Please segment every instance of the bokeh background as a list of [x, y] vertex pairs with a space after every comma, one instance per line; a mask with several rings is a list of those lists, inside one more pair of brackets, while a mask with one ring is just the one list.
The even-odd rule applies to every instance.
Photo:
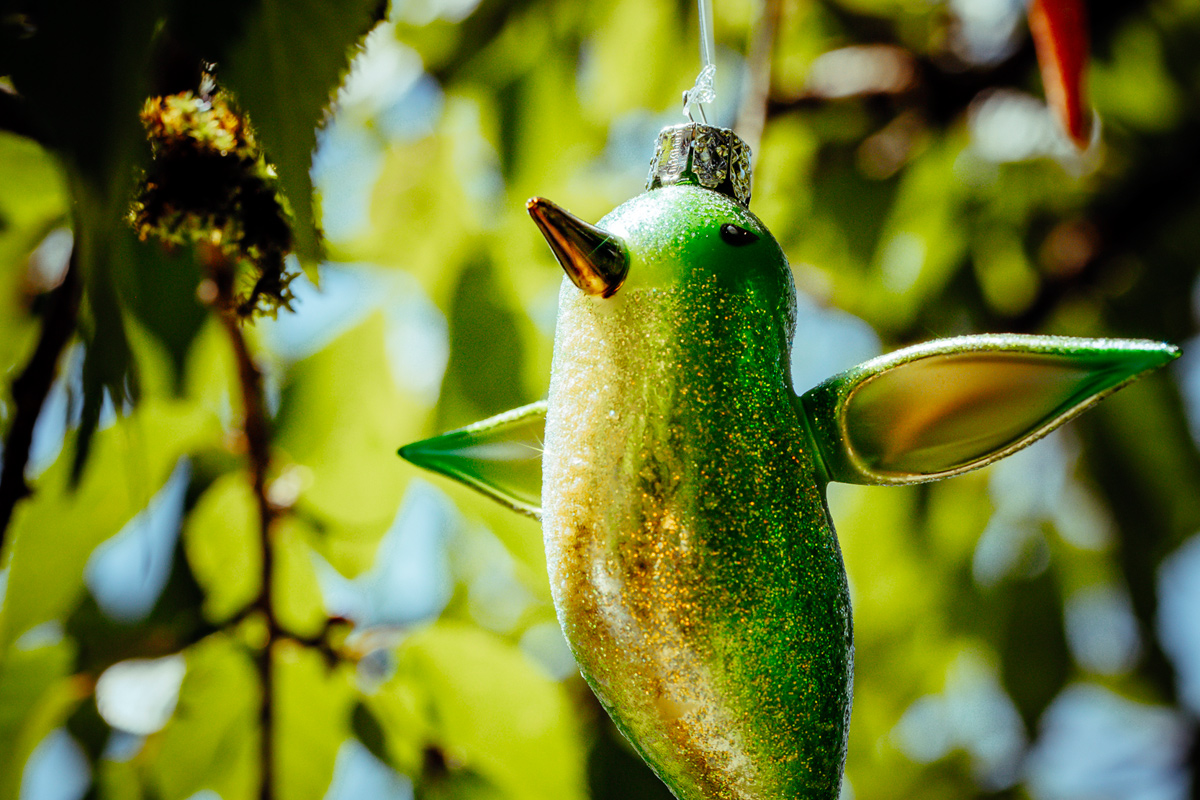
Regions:
[[[1100, 134], [1083, 154], [1067, 143], [1047, 110], [1022, 3], [1015, 0], [715, 0], [718, 93], [709, 120], [736, 127], [755, 149], [753, 208], [784, 245], [802, 296], [792, 372], [799, 391], [852, 364], [909, 343], [956, 334], [1003, 331], [1153, 338], [1182, 344], [1184, 356], [1026, 451], [986, 469], [942, 483], [905, 488], [830, 487], [830, 504], [844, 549], [855, 613], [858, 669], [844, 799], [1180, 800], [1194, 796], [1200, 687], [1200, 351], [1193, 342], [1200, 313], [1200, 1], [1089, 2], [1093, 57], [1087, 76]], [[273, 575], [269, 594], [284, 635], [272, 643], [273, 790], [281, 800], [435, 798], [549, 800], [669, 798], [599, 709], [576, 670], [553, 617], [537, 523], [399, 461], [396, 447], [545, 396], [560, 272], [523, 208], [526, 197], [543, 194], [591, 221], [641, 190], [658, 129], [681, 121], [680, 96], [699, 70], [696, 10], [691, 0], [396, 0], [362, 43], [318, 137], [310, 171], [326, 250], [294, 284], [294, 311], [242, 326], [261, 369], [270, 424]], [[245, 460], [235, 362], [222, 325], [192, 298], [199, 275], [145, 288], [138, 303], [174, 309], [151, 325], [124, 289], [120, 315], [141, 389], [135, 399], [107, 392], [79, 487], [68, 480], [88, 383], [88, 335], [68, 345], [36, 428], [26, 473], [36, 492], [18, 505], [0, 559], [0, 800], [243, 800], [260, 795], [263, 621], [244, 611], [261, 592], [258, 517]], [[0, 132], [0, 418], [7, 429], [16, 412], [8, 387], [32, 355], [48, 293], [61, 280], [79, 236], [78, 187], [68, 158], [20, 130]], [[214, 74], [290, 37], [321, 41], [304, 7], [336, 16], [338, 5], [265, 0], [247, 6], [281, 24], [232, 48]], [[84, 124], [104, 110], [76, 94], [60, 98]], [[0, 78], [1, 95], [21, 91], [20, 81]]]

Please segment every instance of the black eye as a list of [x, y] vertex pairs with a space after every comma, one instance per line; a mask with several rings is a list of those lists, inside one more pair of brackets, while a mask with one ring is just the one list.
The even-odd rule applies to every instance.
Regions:
[[720, 237], [726, 243], [732, 246], [738, 247], [750, 244], [758, 240], [759, 236], [752, 232], [739, 226], [729, 223], [725, 223], [720, 228]]

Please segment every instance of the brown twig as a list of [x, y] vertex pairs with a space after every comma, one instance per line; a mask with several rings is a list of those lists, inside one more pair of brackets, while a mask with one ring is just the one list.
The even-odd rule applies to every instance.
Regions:
[[283, 633], [274, 614], [271, 598], [273, 568], [272, 523], [277, 513], [267, 497], [267, 478], [270, 466], [270, 434], [261, 373], [250, 353], [236, 311], [237, 301], [234, 283], [235, 267], [218, 247], [204, 249], [202, 258], [216, 289], [215, 302], [218, 314], [229, 336], [235, 355], [244, 409], [243, 429], [250, 465], [253, 492], [257, 503], [261, 553], [260, 588], [252, 607], [265, 618], [267, 625], [267, 640], [255, 659], [261, 686], [260, 725], [261, 800], [271, 800], [274, 796], [274, 729], [272, 655], [273, 646]]
[[80, 299], [80, 283], [77, 256], [73, 253], [61, 284], [49, 293], [41, 334], [33, 354], [25, 368], [12, 384], [12, 395], [16, 412], [3, 450], [3, 467], [0, 473], [0, 545], [1, 549], [16, 504], [31, 493], [24, 477], [35, 425], [54, 380], [60, 358], [75, 331]]
[[744, 97], [738, 113], [736, 128], [753, 152], [758, 152], [767, 116], [772, 78], [773, 55], [781, 11], [781, 0], [766, 0], [761, 9], [761, 14], [757, 22], [748, 57], [749, 66]]

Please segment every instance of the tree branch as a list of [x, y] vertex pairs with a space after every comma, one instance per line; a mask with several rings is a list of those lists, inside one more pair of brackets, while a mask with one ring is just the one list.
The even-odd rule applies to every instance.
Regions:
[[16, 503], [31, 493], [24, 477], [35, 426], [56, 374], [59, 359], [75, 331], [80, 299], [80, 280], [76, 254], [72, 253], [68, 267], [61, 284], [49, 293], [41, 334], [33, 354], [25, 368], [12, 384], [12, 395], [16, 412], [3, 450], [3, 467], [0, 471], [0, 545], [1, 549]]
[[260, 589], [252, 607], [264, 616], [267, 624], [267, 640], [255, 659], [261, 687], [260, 726], [261, 800], [271, 800], [274, 796], [274, 733], [272, 651], [275, 643], [283, 634], [272, 608], [273, 545], [271, 526], [277, 513], [267, 497], [267, 478], [270, 466], [270, 434], [261, 373], [251, 356], [236, 313], [237, 301], [234, 285], [235, 266], [218, 247], [203, 248], [202, 258], [216, 287], [216, 305], [218, 314], [229, 336], [235, 355], [244, 410], [243, 428], [251, 470], [252, 488], [257, 503], [261, 553]]

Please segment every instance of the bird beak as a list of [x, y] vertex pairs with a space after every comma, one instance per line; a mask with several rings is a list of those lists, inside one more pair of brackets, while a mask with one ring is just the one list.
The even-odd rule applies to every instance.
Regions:
[[550, 201], [536, 196], [527, 202], [527, 210], [547, 240], [555, 256], [571, 281], [583, 292], [608, 298], [615, 294], [625, 280], [629, 270], [629, 257], [625, 244], [620, 238], [582, 220]]

